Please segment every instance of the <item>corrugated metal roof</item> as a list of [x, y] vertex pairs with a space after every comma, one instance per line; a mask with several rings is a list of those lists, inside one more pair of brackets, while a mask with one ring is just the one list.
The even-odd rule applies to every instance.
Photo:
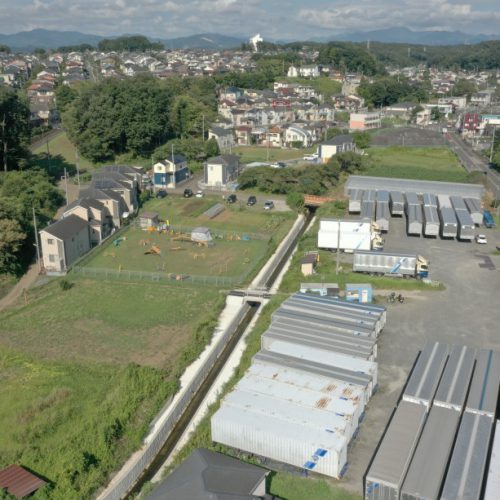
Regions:
[[325, 349], [330, 350], [345, 349], [354, 353], [358, 348], [360, 354], [353, 354], [357, 357], [368, 357], [374, 355], [375, 339], [350, 335], [333, 334], [330, 332], [324, 332], [298, 325], [291, 328], [280, 323], [273, 323], [269, 329], [265, 332], [264, 336], [278, 335], [286, 339], [295, 340], [299, 343], [303, 341], [309, 342], [320, 347], [324, 346]]
[[456, 217], [455, 212], [453, 208], [447, 207], [441, 207], [439, 210], [441, 215], [441, 219], [443, 223], [443, 224], [452, 225], [457, 225], [457, 221]]
[[423, 205], [426, 206], [438, 207], [437, 199], [436, 195], [432, 193], [424, 193], [423, 196]]
[[375, 202], [376, 200], [376, 191], [370, 189], [363, 192], [362, 202]]
[[402, 484], [419, 438], [421, 430], [424, 424], [426, 413], [423, 406], [412, 403], [401, 401], [396, 410], [378, 450], [367, 474], [367, 480], [387, 485], [396, 488], [400, 488]]
[[428, 342], [420, 354], [403, 394], [403, 399], [407, 401], [421, 402], [427, 405], [431, 403], [439, 383], [448, 355], [449, 348], [447, 344]]
[[500, 421], [496, 419], [495, 434], [490, 457], [484, 500], [497, 500], [500, 492]]
[[17, 497], [22, 498], [29, 495], [44, 486], [46, 482], [22, 467], [14, 464], [13, 464], [0, 471], [0, 489], [6, 489], [8, 493]]
[[310, 373], [318, 376], [340, 381], [350, 384], [359, 386], [366, 390], [371, 385], [372, 377], [368, 374], [356, 372], [327, 364], [324, 364], [308, 360], [298, 359], [294, 357], [266, 350], [261, 350], [253, 358], [253, 363], [269, 364], [286, 367], [290, 367], [303, 373]]
[[285, 319], [307, 322], [312, 328], [316, 325], [334, 328], [338, 329], [340, 331], [350, 332], [356, 335], [371, 337], [375, 337], [375, 330], [370, 327], [365, 327], [357, 325], [353, 325], [352, 323], [346, 323], [328, 320], [327, 318], [321, 318], [310, 314], [298, 313], [294, 311], [290, 311], [279, 309], [272, 315], [274, 321], [278, 319]]
[[460, 499], [475, 500], [480, 498], [481, 491], [493, 421], [489, 416], [465, 412], [463, 415], [441, 497], [444, 500], [453, 500]]
[[302, 359], [308, 360], [339, 367], [354, 372], [366, 373], [372, 376], [374, 386], [377, 382], [377, 363], [357, 358], [356, 358], [305, 346], [298, 345], [283, 341], [273, 341], [272, 345], [268, 346], [267, 350], [280, 353]]
[[279, 331], [271, 327], [262, 337], [262, 346], [266, 347], [268, 343], [274, 340], [280, 340], [301, 346], [306, 346], [324, 350], [327, 352], [333, 351], [337, 353], [362, 359], [373, 359], [373, 351], [352, 345], [348, 345], [339, 342], [313, 339], [309, 336], [296, 334], [290, 335], [285, 332]]
[[474, 228], [475, 228], [475, 225], [469, 212], [465, 210], [456, 210], [455, 212], [459, 225], [463, 227], [464, 226], [468, 226]]
[[465, 346], [453, 346], [434, 399], [434, 405], [451, 407], [460, 412], [465, 404], [465, 400], [470, 383], [475, 361], [476, 350]]
[[314, 328], [306, 321], [301, 322], [282, 319], [277, 319], [272, 322], [271, 328], [275, 328], [274, 327], [287, 330], [296, 330], [301, 333], [304, 332], [325, 338], [329, 338], [341, 340], [357, 345], [363, 346], [370, 349], [372, 352], [376, 352], [376, 340], [372, 337], [367, 337], [356, 335], [352, 333], [338, 330], [329, 326], [314, 326]]
[[415, 192], [419, 194], [428, 193], [452, 195], [481, 199], [484, 192], [484, 186], [476, 184], [454, 183], [435, 181], [428, 181], [405, 179], [379, 177], [350, 175], [344, 187], [346, 195], [351, 189], [400, 191], [404, 193], [410, 191]]
[[476, 364], [466, 405], [467, 411], [486, 414], [492, 417], [495, 415], [497, 403], [500, 379], [500, 353], [490, 350], [480, 350], [476, 357]]
[[422, 216], [422, 209], [420, 204], [413, 204], [408, 206], [407, 211], [408, 222], [419, 222], [421, 223], [423, 219]]
[[340, 307], [340, 308], [353, 310], [359, 312], [365, 312], [377, 315], [385, 315], [386, 309], [384, 306], [372, 304], [361, 304], [349, 302], [345, 300], [333, 297], [321, 297], [309, 294], [300, 294], [296, 293], [292, 297], [303, 301], [327, 305], [330, 307]]
[[377, 190], [376, 197], [377, 203], [389, 203], [390, 196], [388, 191], [384, 190], [379, 190], [378, 192]]
[[465, 203], [462, 197], [460, 196], [450, 196], [450, 201], [451, 203], [453, 208], [457, 211], [467, 211], [467, 208]]
[[390, 198], [392, 203], [404, 204], [404, 198], [402, 192], [398, 191], [390, 191]]
[[419, 199], [418, 198], [417, 193], [413, 192], [406, 192], [405, 195], [406, 200], [406, 204], [409, 206], [414, 205], [420, 205]]
[[460, 418], [460, 413], [454, 410], [442, 407], [433, 406], [426, 422], [402, 487], [402, 495], [407, 495], [411, 498], [428, 499], [438, 499], [442, 483], [445, 475], [447, 464], [453, 448], [454, 440]]
[[438, 215], [437, 208], [433, 206], [427, 206], [423, 206], [424, 219], [426, 223], [431, 223], [440, 224], [439, 216]]

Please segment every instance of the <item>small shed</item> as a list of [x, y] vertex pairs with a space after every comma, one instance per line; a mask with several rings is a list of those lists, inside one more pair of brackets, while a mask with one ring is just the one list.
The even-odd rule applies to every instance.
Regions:
[[345, 289], [345, 297], [347, 301], [363, 303], [371, 303], [373, 294], [372, 288], [371, 284], [364, 284], [356, 283], [354, 284], [346, 284]]
[[311, 293], [318, 294], [321, 296], [327, 296], [338, 297], [339, 291], [339, 285], [336, 283], [301, 283], [300, 288], [300, 293]]
[[147, 229], [153, 227], [157, 227], [159, 223], [159, 214], [156, 212], [145, 211], [139, 215], [139, 224], [142, 230], [143, 229]]
[[193, 229], [191, 233], [191, 239], [193, 242], [205, 244], [211, 243], [213, 239], [209, 228], [205, 227], [198, 227], [194, 229]]
[[9, 494], [19, 498], [23, 498], [33, 493], [45, 485], [47, 481], [45, 481], [18, 465], [13, 464], [0, 471], [0, 490], [5, 489]]
[[302, 257], [301, 262], [301, 271], [304, 276], [309, 276], [314, 274], [316, 265], [319, 259], [319, 252], [308, 252]]

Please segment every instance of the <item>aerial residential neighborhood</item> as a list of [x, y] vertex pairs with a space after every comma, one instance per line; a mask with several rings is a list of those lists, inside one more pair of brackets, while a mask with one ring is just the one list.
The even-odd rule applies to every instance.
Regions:
[[81, 2], [36, 3], [6, 1], [0, 20], [0, 429], [0, 498], [189, 500], [223, 498], [301, 500], [346, 499], [497, 500], [500, 490], [500, 317], [497, 305], [500, 291], [500, 39], [496, 10], [487, 1], [463, 7], [451, 3], [441, 10], [387, 0], [364, 10], [337, 2], [299, 5], [293, 2], [118, 2], [97, 7]]

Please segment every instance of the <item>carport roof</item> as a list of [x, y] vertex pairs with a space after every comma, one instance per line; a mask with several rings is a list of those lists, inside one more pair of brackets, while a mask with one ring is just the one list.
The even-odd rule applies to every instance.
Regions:
[[407, 192], [415, 192], [418, 194], [428, 193], [460, 196], [481, 199], [483, 195], [484, 189], [482, 185], [433, 181], [429, 181], [405, 179], [351, 175], [345, 185], [345, 194], [347, 195], [351, 191], [356, 189], [369, 190], [383, 190]]

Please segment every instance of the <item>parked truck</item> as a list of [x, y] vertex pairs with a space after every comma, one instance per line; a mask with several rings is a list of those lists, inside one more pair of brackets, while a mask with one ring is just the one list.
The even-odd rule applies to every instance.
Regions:
[[428, 277], [429, 261], [425, 258], [416, 254], [406, 254], [379, 252], [361, 251], [355, 251], [354, 256], [353, 271], [385, 276], [411, 278], [411, 277], [419, 279]]
[[[336, 250], [339, 243], [340, 249], [346, 252], [352, 252], [356, 250], [382, 250], [384, 241], [380, 235], [380, 227], [374, 222], [359, 220], [342, 220], [325, 218], [320, 220], [320, 224], [318, 234], [318, 247], [326, 249]], [[340, 227], [340, 236], [339, 233], [339, 225]]]

